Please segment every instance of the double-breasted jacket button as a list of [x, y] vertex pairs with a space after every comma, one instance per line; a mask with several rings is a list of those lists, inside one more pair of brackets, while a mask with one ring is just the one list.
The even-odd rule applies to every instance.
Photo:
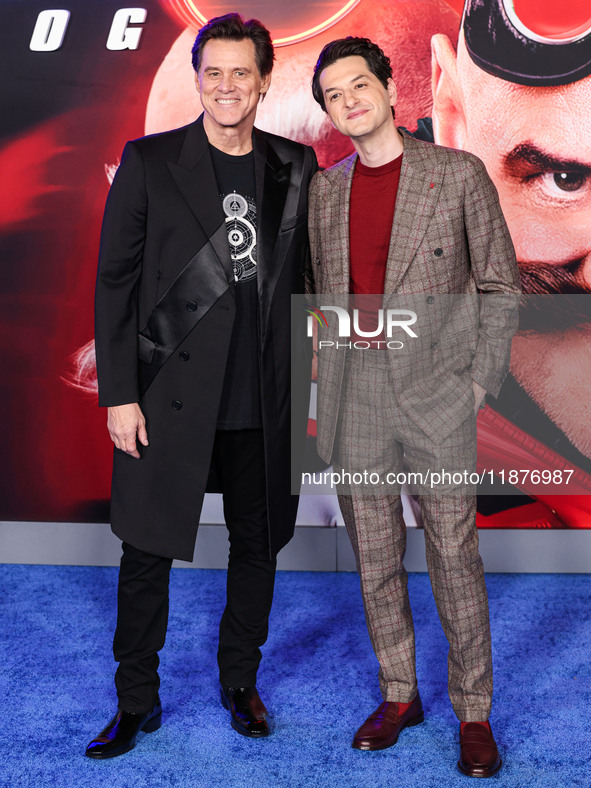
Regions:
[[321, 260], [320, 258], [316, 258], [315, 261], [316, 266], [321, 266]]
[[442, 256], [443, 254], [443, 250], [439, 247], [434, 250], [434, 255], [438, 257]]
[[178, 400], [174, 400], [171, 405], [174, 410], [179, 411], [181, 410], [183, 406], [182, 402]]
[[435, 300], [434, 296], [430, 295], [426, 298], [427, 305], [428, 304], [433, 304]]
[[188, 361], [190, 359], [190, 355], [189, 352], [182, 350], [184, 351], [179, 352], [179, 358], [184, 361]]
[[437, 341], [433, 341], [431, 344], [431, 349], [435, 350], [437, 348], [438, 344], [438, 342]]
[[198, 304], [194, 301], [189, 301], [186, 305], [187, 310], [191, 312], [195, 312], [197, 309]]
[[162, 271], [158, 270], [156, 272], [156, 279], [159, 280], [160, 280], [161, 276], [161, 272]]

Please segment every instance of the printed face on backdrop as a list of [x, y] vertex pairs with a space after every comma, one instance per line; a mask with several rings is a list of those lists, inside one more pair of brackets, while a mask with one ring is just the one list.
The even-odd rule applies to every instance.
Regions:
[[205, 114], [205, 128], [220, 130], [226, 128], [245, 129], [250, 130], [254, 122], [260, 97], [266, 93], [269, 88], [271, 76], [261, 77], [257, 66], [255, 46], [252, 40], [248, 39], [237, 41], [212, 39], [208, 41], [203, 49], [199, 71], [195, 76], [195, 81]]
[[[458, 40], [457, 53], [446, 36], [437, 35], [432, 38], [432, 77], [434, 138], [437, 143], [467, 150], [481, 157], [494, 181], [516, 250], [525, 293], [563, 293], [538, 314], [532, 300], [522, 303], [519, 332], [513, 340], [510, 371], [518, 384], [577, 450], [591, 459], [591, 432], [586, 393], [591, 385], [589, 335], [591, 304], [577, 294], [591, 292], [591, 140], [586, 132], [591, 122], [591, 79], [589, 75], [588, 12], [578, 0], [519, 5], [529, 24], [510, 18], [508, 11], [517, 7], [508, 0], [466, 0], [463, 28]], [[562, 521], [587, 528], [588, 513], [572, 516], [560, 506]], [[574, 29], [568, 13], [579, 14], [580, 29]], [[550, 13], [558, 13], [553, 27], [549, 25]]]
[[354, 139], [366, 139], [380, 133], [383, 128], [391, 126], [393, 121], [391, 109], [395, 104], [397, 92], [393, 79], [389, 79], [387, 89], [371, 71], [365, 59], [357, 55], [340, 59], [325, 68], [321, 73], [319, 81], [324, 95], [326, 110], [335, 128], [343, 134]]
[[548, 291], [586, 292], [591, 285], [591, 136], [586, 132], [591, 126], [591, 75], [566, 85], [550, 86], [530, 86], [517, 84], [488, 74], [473, 62], [467, 50], [463, 34], [459, 38], [457, 56], [447, 37], [438, 35], [433, 38], [433, 112], [435, 139], [437, 143], [471, 151], [483, 160], [497, 188], [524, 278], [524, 288], [531, 291], [530, 276], [543, 279]]

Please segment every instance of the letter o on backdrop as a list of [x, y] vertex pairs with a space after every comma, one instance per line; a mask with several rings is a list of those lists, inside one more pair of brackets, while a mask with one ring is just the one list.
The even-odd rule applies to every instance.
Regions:
[[58, 50], [62, 45], [70, 17], [70, 11], [63, 9], [48, 9], [40, 12], [35, 25], [29, 46], [30, 50], [40, 52], [50, 52]]

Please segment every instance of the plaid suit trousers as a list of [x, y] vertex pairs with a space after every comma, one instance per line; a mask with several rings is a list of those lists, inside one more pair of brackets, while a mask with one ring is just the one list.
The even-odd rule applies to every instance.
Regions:
[[[467, 488], [449, 486], [419, 496], [424, 523], [427, 564], [434, 596], [442, 626], [449, 643], [448, 662], [448, 691], [455, 713], [461, 721], [480, 721], [488, 719], [492, 700], [492, 660], [488, 602], [482, 562], [479, 554], [475, 496]], [[406, 533], [400, 496], [396, 491], [347, 484], [339, 486], [339, 502], [355, 555], [370, 638], [379, 663], [379, 683], [385, 701], [410, 702], [417, 693], [414, 629], [407, 588], [407, 575], [403, 562], [406, 545]], [[335, 470], [376, 472], [384, 479], [387, 472], [439, 470], [453, 471], [476, 470], [476, 422], [472, 411], [442, 444], [434, 444], [397, 404], [387, 351], [369, 350], [348, 353], [335, 450]]]

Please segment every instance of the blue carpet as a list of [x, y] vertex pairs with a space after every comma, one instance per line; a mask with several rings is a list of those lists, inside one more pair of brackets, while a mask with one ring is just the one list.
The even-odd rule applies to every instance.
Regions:
[[[94, 762], [83, 756], [85, 745], [107, 722], [116, 706], [112, 677], [114, 667], [110, 647], [115, 618], [116, 570], [111, 568], [0, 566], [0, 612], [4, 634], [0, 673], [0, 697], [4, 700], [0, 785], [23, 788], [53, 786], [112, 788], [172, 786], [258, 786], [262, 788], [412, 786], [468, 786], [474, 783], [456, 772], [458, 726], [448, 701], [446, 686], [446, 649], [426, 574], [411, 575], [409, 585], [417, 635], [417, 672], [426, 715], [425, 724], [403, 731], [395, 748], [368, 754], [349, 747], [355, 729], [380, 702], [376, 663], [366, 633], [356, 574], [284, 573], [278, 574], [270, 634], [259, 676], [259, 690], [273, 714], [274, 734], [269, 739], [250, 741], [231, 730], [218, 698], [216, 659], [217, 626], [224, 600], [225, 572], [201, 570], [172, 570], [170, 634], [161, 659], [163, 727], [152, 735], [141, 734], [136, 750], [110, 761]], [[591, 698], [590, 640], [591, 622], [591, 575], [488, 575], [495, 667], [495, 703], [491, 720], [506, 764], [490, 785], [524, 788], [590, 786]]]

